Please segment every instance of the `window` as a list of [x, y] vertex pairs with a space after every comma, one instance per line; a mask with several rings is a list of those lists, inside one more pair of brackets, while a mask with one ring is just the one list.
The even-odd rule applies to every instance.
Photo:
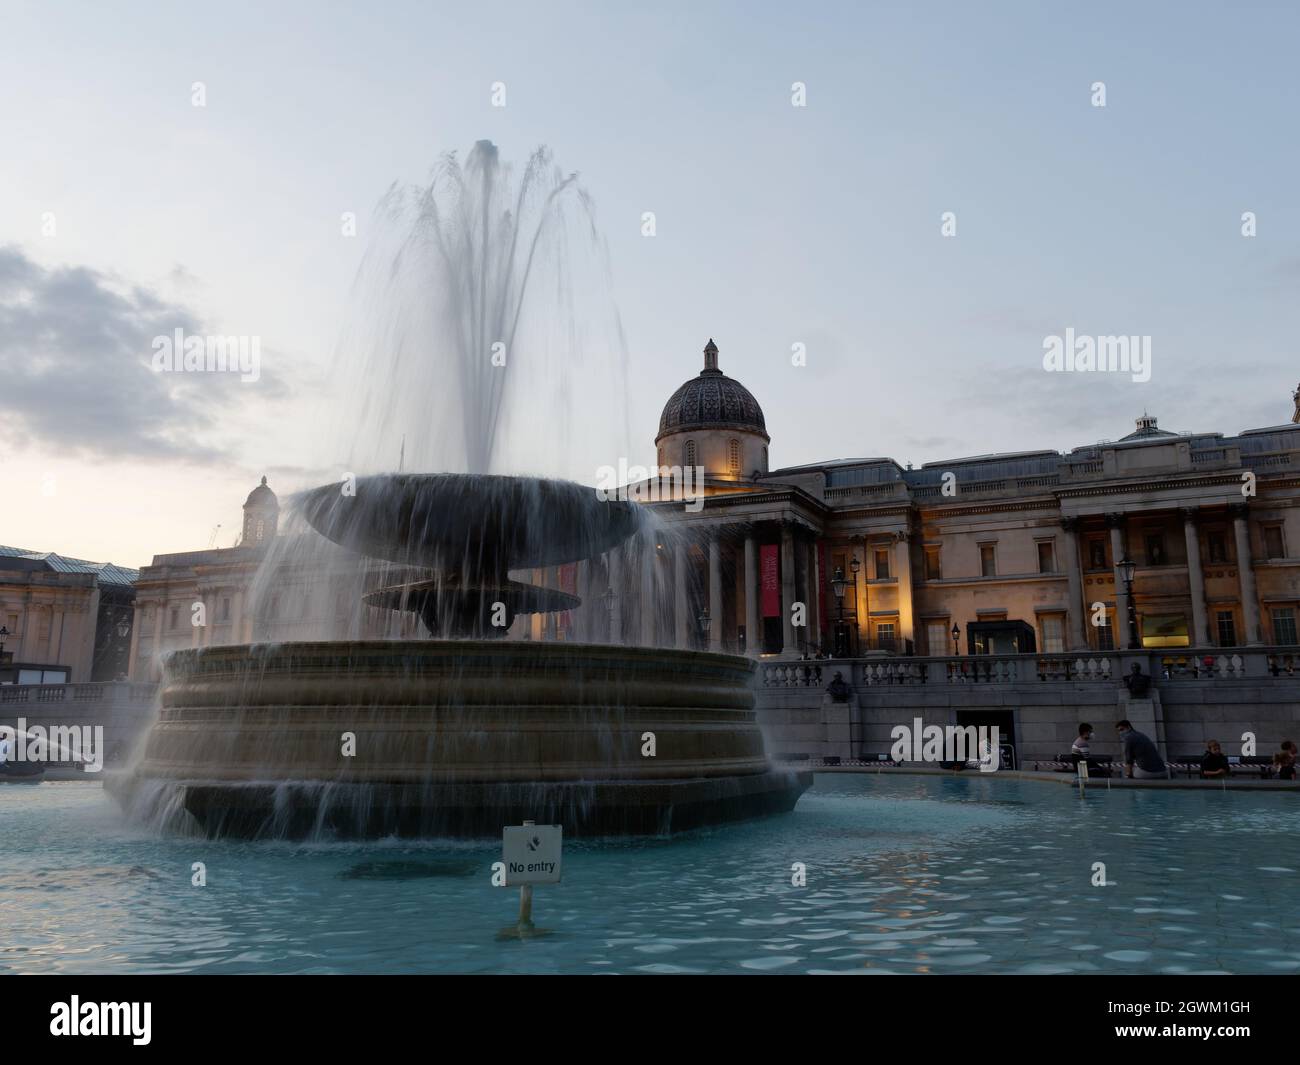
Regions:
[[221, 604], [220, 620], [224, 622], [229, 622], [231, 615], [231, 601], [229, 597], [223, 597]]
[[168, 628], [173, 631], [179, 627], [179, 609], [174, 607], [170, 611]]
[[1293, 608], [1287, 607], [1285, 608], [1273, 608], [1272, 613], [1274, 643], [1281, 645], [1293, 645], [1297, 643], [1297, 633]]
[[273, 619], [279, 617], [279, 611], [280, 603], [278, 595], [273, 595], [270, 600], [268, 606], [266, 616]]
[[762, 450], [762, 454], [763, 472], [767, 472], [768, 462], [768, 450], [766, 446]]
[[1103, 570], [1107, 569], [1106, 560], [1105, 538], [1095, 537], [1088, 540], [1088, 565], [1090, 570]]
[[1183, 615], [1143, 615], [1140, 619], [1141, 646], [1145, 648], [1158, 648], [1187, 647], [1191, 645], [1187, 618]]
[[1151, 566], [1161, 566], [1167, 563], [1165, 551], [1163, 533], [1148, 533], [1145, 538], [1146, 558], [1147, 564]]
[[5, 626], [10, 636], [17, 635], [19, 628], [18, 626], [19, 614], [11, 613], [6, 616], [7, 618]]
[[924, 553], [925, 579], [930, 580], [941, 580], [941, 561], [940, 548], [936, 546], [925, 546]]
[[996, 576], [996, 570], [995, 547], [993, 544], [982, 544], [979, 549], [980, 551], [980, 557], [981, 575], [984, 577], [991, 577]]
[[257, 519], [255, 529], [255, 541], [260, 542], [264, 539], [265, 525], [264, 519]]
[[885, 580], [890, 578], [889, 557], [890, 553], [888, 549], [874, 549], [875, 574], [877, 580]]
[[931, 621], [926, 623], [926, 634], [928, 653], [933, 656], [939, 656], [949, 654], [951, 647], [950, 628], [947, 619], [940, 621]]
[[1232, 610], [1218, 610], [1216, 614], [1216, 620], [1219, 646], [1226, 647], [1233, 647], [1237, 645], [1235, 630], [1235, 620]]
[[61, 684], [67, 682], [67, 670], [61, 669], [18, 669], [17, 684]]
[[1038, 571], [1042, 574], [1056, 573], [1054, 546], [1054, 541], [1039, 541], [1037, 545], [1038, 561]]
[[1064, 622], [1061, 615], [1044, 615], [1041, 620], [1043, 650], [1048, 653], [1060, 653], [1065, 650], [1064, 637]]
[[1207, 532], [1208, 562], [1216, 564], [1222, 564], [1227, 562], [1226, 538], [1222, 530]]
[[741, 467], [741, 449], [739, 440], [733, 439], [729, 441], [728, 450], [729, 469], [732, 474], [739, 474]]
[[876, 643], [877, 649], [889, 651], [896, 651], [895, 627], [893, 623], [878, 623], [876, 627]]
[[694, 467], [698, 465], [697, 458], [697, 450], [695, 441], [691, 440], [686, 442], [685, 447], [685, 466]]
[[1287, 557], [1284, 544], [1281, 525], [1271, 525], [1263, 528], [1265, 552], [1267, 559], [1279, 559]]
[[1096, 645], [1098, 650], [1115, 650], [1114, 631], [1112, 624], [1110, 612], [1103, 612], [1099, 624], [1095, 626], [1096, 632]]

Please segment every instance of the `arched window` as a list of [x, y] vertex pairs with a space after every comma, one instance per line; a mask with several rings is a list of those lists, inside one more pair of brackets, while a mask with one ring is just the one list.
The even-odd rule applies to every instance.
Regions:
[[762, 460], [763, 472], [767, 472], [768, 466], [768, 450], [766, 446], [762, 450]]
[[739, 474], [741, 467], [741, 446], [739, 440], [734, 438], [729, 441], [728, 450], [729, 468], [731, 473], [735, 474]]
[[698, 465], [696, 442], [692, 440], [685, 443], [685, 465], [693, 467]]

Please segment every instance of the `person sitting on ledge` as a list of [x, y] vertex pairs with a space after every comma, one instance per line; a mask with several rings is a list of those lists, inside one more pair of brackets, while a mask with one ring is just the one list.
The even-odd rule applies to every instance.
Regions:
[[1168, 767], [1160, 756], [1156, 747], [1149, 737], [1135, 730], [1128, 720], [1124, 719], [1118, 722], [1115, 726], [1121, 745], [1126, 777], [1138, 779], [1168, 779], [1169, 775]]
[[834, 701], [842, 703], [848, 701], [851, 693], [850, 687], [843, 679], [841, 672], [837, 671], [826, 690], [831, 696]]
[[1131, 669], [1130, 675], [1124, 678], [1124, 683], [1129, 692], [1130, 696], [1136, 699], [1146, 698], [1151, 680], [1150, 676], [1143, 673], [1139, 664], [1134, 662]]
[[1296, 746], [1293, 741], [1284, 740], [1280, 751], [1275, 754], [1273, 762], [1273, 775], [1280, 780], [1296, 780]]
[[1206, 752], [1202, 759], [1200, 774], [1201, 778], [1228, 778], [1232, 774], [1227, 756], [1223, 754], [1219, 742], [1215, 740], [1208, 740]]
[[1089, 723], [1080, 723], [1079, 728], [1079, 734], [1073, 742], [1070, 753], [1072, 760], [1076, 767], [1080, 761], [1087, 761], [1090, 753], [1090, 739], [1094, 729]]

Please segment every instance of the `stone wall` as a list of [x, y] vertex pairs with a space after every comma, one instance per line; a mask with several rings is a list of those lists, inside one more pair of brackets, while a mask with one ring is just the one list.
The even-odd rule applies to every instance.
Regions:
[[109, 767], [123, 764], [152, 720], [157, 689], [155, 685], [123, 682], [77, 684], [15, 685], [0, 686], [0, 725], [29, 730], [38, 725], [47, 730], [56, 727], [103, 726], [105, 761]]
[[[890, 751], [894, 726], [969, 724], [1001, 714], [1009, 715], [1019, 765], [1052, 759], [1068, 750], [1082, 721], [1094, 725], [1093, 753], [1119, 756], [1113, 724], [1124, 717], [1156, 740], [1166, 757], [1203, 753], [1206, 739], [1219, 739], [1228, 755], [1241, 753], [1243, 733], [1254, 733], [1258, 754], [1270, 755], [1284, 739], [1300, 739], [1300, 671], [1274, 651], [1235, 654], [1205, 670], [1193, 653], [1181, 657], [1197, 662], [1197, 673], [1165, 671], [1167, 655], [1112, 653], [1100, 669], [1101, 656], [1079, 656], [1062, 669], [1058, 658], [1027, 655], [980, 661], [991, 679], [975, 679], [969, 668], [972, 659], [872, 659], [760, 665], [757, 706], [770, 754], [873, 759]], [[1147, 699], [1132, 699], [1118, 678], [1136, 663], [1153, 679]], [[836, 671], [852, 682], [850, 702], [837, 705], [824, 691]]]

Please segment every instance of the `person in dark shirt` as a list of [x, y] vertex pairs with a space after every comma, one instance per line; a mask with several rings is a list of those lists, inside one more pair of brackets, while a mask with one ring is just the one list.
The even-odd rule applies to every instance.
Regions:
[[1227, 756], [1222, 753], [1219, 741], [1209, 740], [1207, 744], [1207, 749], [1202, 760], [1200, 774], [1201, 778], [1228, 778], [1231, 774], [1230, 766]]
[[1127, 777], [1139, 779], [1168, 779], [1168, 768], [1159, 754], [1155, 744], [1146, 735], [1136, 731], [1128, 720], [1124, 719], [1118, 722], [1115, 727], [1122, 746], [1122, 759]]

